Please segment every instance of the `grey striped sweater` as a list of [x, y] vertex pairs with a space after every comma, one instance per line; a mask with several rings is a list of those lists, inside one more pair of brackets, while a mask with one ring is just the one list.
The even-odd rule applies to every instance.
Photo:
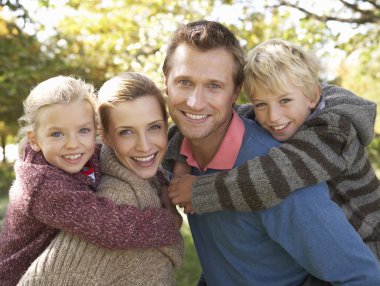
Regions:
[[[326, 100], [326, 106], [317, 116], [307, 121], [292, 139], [277, 148], [272, 148], [268, 155], [251, 159], [245, 164], [233, 170], [221, 172], [216, 174], [198, 177], [193, 186], [192, 203], [195, 212], [202, 213], [223, 210], [255, 211], [268, 208], [277, 204], [293, 191], [299, 188], [325, 181], [328, 182], [332, 199], [341, 206], [350, 222], [355, 228], [380, 261], [380, 185], [368, 158], [365, 148], [374, 137], [373, 128], [376, 112], [376, 104], [363, 99], [344, 89], [334, 86], [323, 86], [323, 94]], [[165, 167], [171, 169], [175, 160], [183, 160], [179, 154], [179, 146], [182, 139], [176, 128], [172, 128], [169, 133], [170, 141], [168, 151], [165, 160]], [[243, 116], [253, 118], [254, 114], [251, 105], [237, 106], [238, 113]]]

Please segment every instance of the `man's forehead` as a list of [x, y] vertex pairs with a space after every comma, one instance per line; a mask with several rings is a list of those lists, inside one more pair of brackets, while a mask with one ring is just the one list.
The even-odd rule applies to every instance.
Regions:
[[181, 45], [176, 50], [171, 60], [170, 69], [173, 77], [186, 77], [190, 78], [201, 77], [208, 77], [213, 80], [218, 81], [224, 81], [233, 77], [235, 66], [233, 56], [223, 48], [210, 49], [206, 51], [195, 48], [188, 45]]

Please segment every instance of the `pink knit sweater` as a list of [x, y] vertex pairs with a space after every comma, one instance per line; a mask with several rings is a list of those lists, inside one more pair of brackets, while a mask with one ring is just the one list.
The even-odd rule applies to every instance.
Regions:
[[99, 156], [99, 145], [89, 162], [95, 169], [95, 182], [89, 177], [80, 173], [70, 174], [48, 164], [40, 152], [35, 152], [27, 145], [24, 160], [15, 163], [16, 179], [9, 193], [10, 200], [0, 236], [0, 286], [15, 285], [29, 266], [42, 252], [57, 234], [61, 230], [69, 231], [103, 247], [115, 249], [125, 249], [133, 247], [157, 247], [171, 245], [179, 241], [180, 237], [175, 228], [173, 218], [168, 210], [159, 208], [142, 211], [133, 206], [117, 205], [108, 199], [96, 196], [94, 191], [100, 179]]

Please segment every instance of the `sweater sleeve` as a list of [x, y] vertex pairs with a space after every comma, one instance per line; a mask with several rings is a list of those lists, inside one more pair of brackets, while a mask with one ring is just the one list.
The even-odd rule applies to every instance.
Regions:
[[[161, 208], [149, 208], [142, 211], [133, 206], [125, 205], [119, 205], [106, 198], [100, 197], [94, 193], [86, 191], [72, 191], [65, 189], [60, 189], [56, 186], [51, 184], [39, 186], [31, 199], [30, 208], [30, 213], [37, 219], [51, 227], [74, 233], [105, 248], [116, 249], [161, 247], [176, 244], [180, 239], [179, 234], [175, 227], [174, 220], [169, 211]], [[55, 187], [54, 191], [50, 190]]]
[[347, 116], [326, 112], [313, 119], [307, 121], [292, 139], [276, 148], [272, 148], [268, 155], [250, 159], [244, 165], [229, 171], [225, 171], [210, 175], [197, 177], [193, 185], [192, 202], [193, 210], [197, 213], [201, 213], [222, 210], [256, 211], [269, 208], [277, 204], [295, 190], [307, 186], [328, 180], [339, 175], [346, 170], [356, 157], [349, 147], [351, 141], [358, 135]]

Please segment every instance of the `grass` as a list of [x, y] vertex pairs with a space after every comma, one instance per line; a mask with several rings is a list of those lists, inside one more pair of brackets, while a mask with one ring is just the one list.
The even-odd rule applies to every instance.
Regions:
[[198, 280], [200, 276], [201, 270], [199, 262], [194, 244], [192, 238], [190, 230], [186, 219], [184, 217], [184, 222], [181, 229], [181, 233], [184, 240], [185, 250], [184, 256], [183, 263], [182, 267], [175, 272], [175, 286], [182, 286], [197, 285]]

